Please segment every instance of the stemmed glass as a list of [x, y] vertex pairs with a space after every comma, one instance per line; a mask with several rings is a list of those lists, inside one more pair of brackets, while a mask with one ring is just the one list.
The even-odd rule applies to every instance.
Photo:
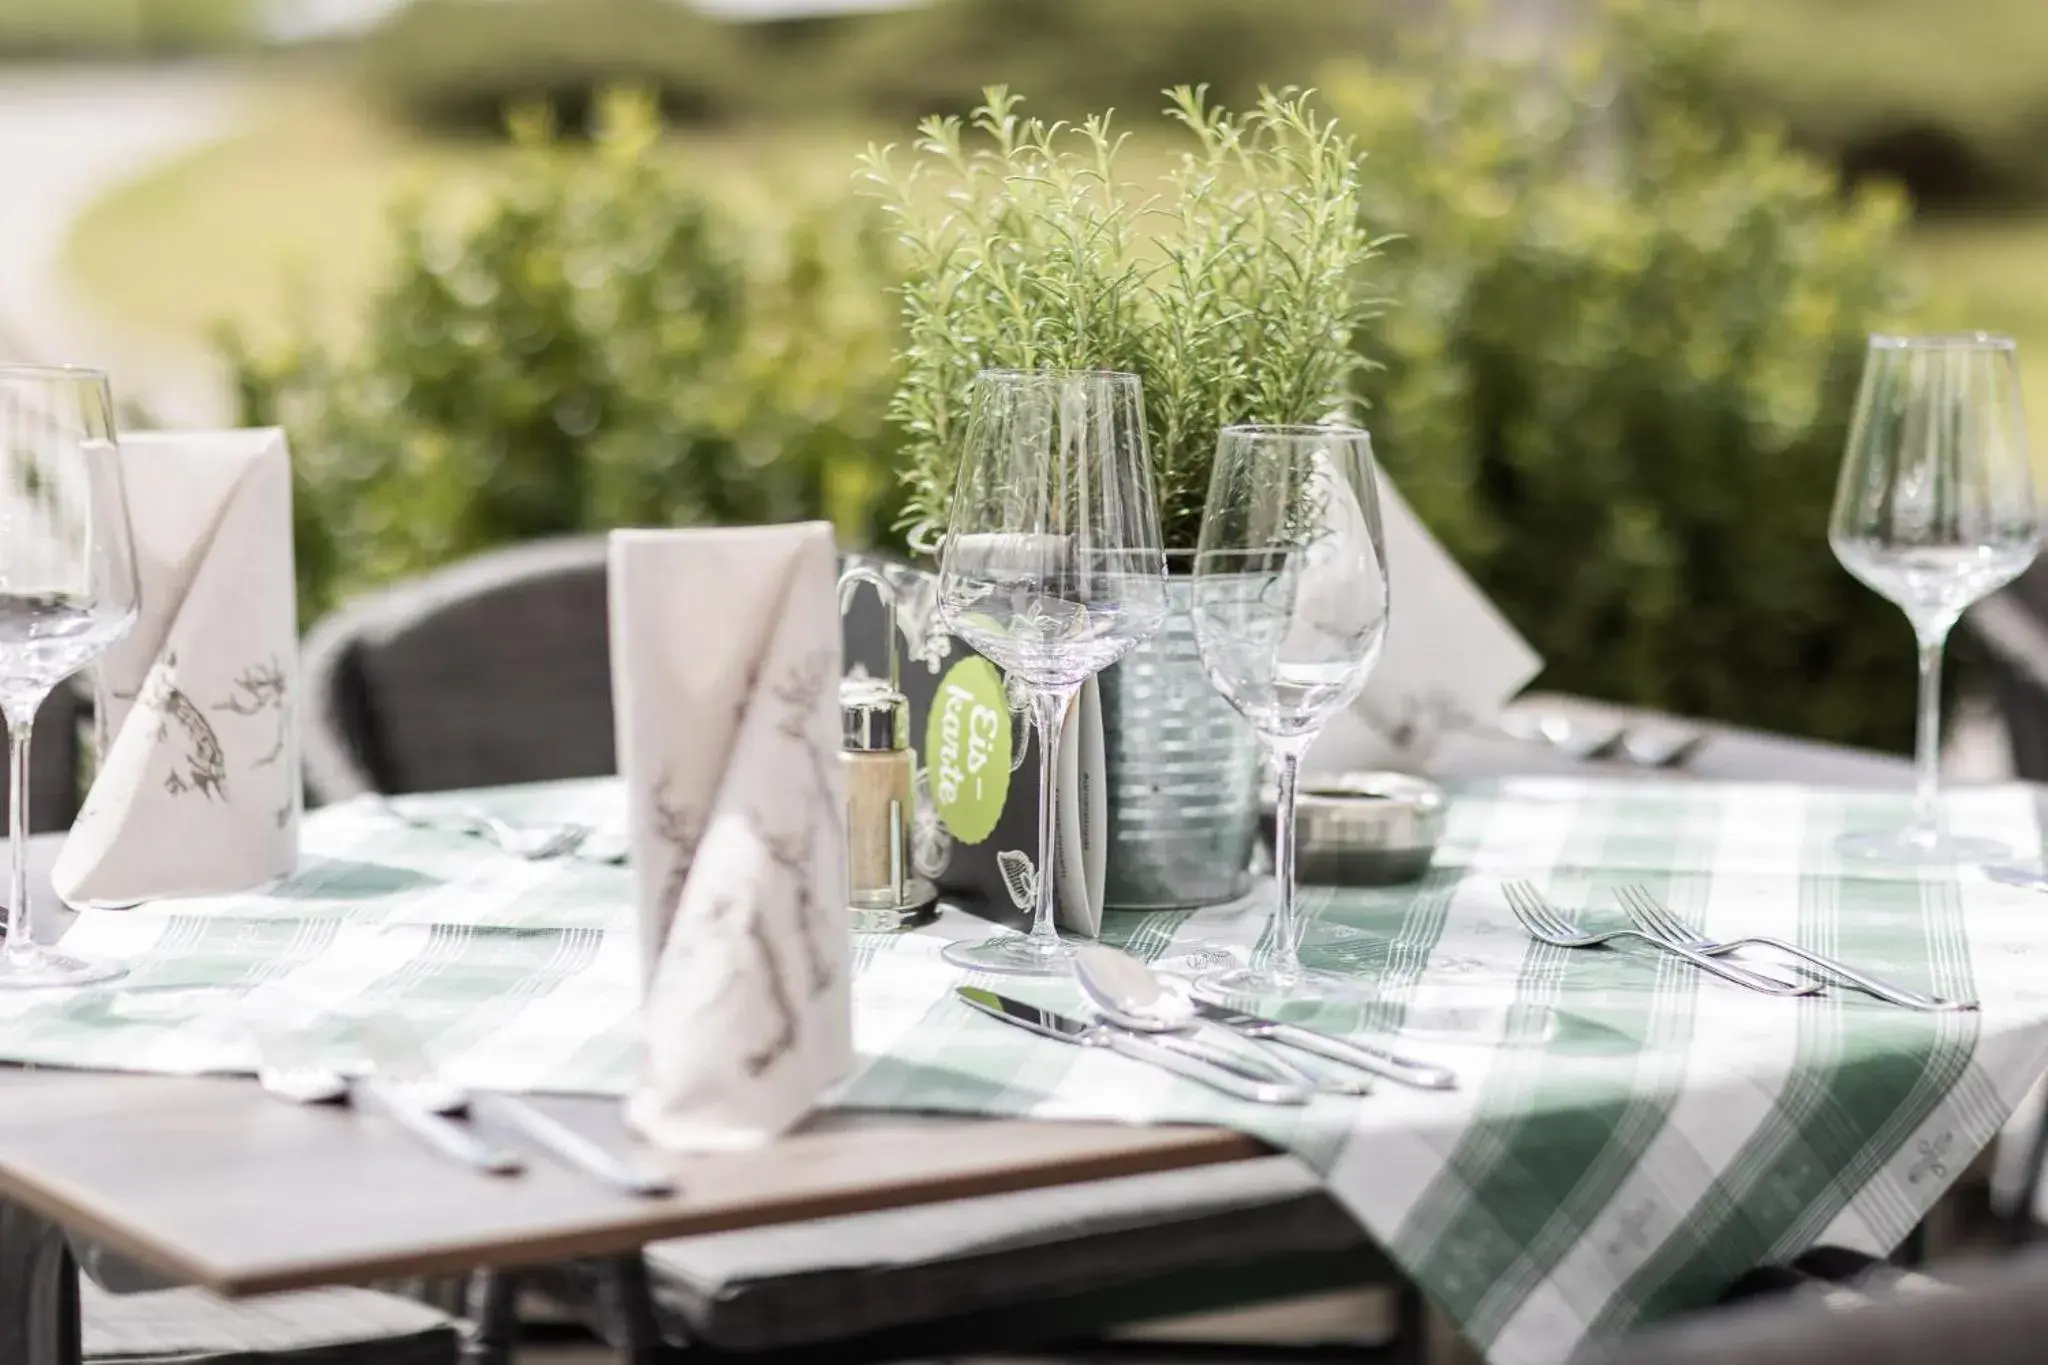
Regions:
[[108, 380], [101, 372], [65, 367], [0, 366], [0, 587], [0, 710], [8, 724], [11, 760], [10, 813], [11, 874], [5, 949], [0, 955], [0, 989], [78, 985], [121, 976], [123, 967], [58, 953], [34, 942], [28, 893], [27, 864], [31, 729], [38, 707], [56, 685], [98, 657], [133, 626], [138, 608], [138, 583]]
[[958, 966], [1009, 975], [1065, 975], [1072, 952], [1058, 937], [1054, 922], [1055, 794], [1060, 730], [1067, 705], [1086, 679], [1156, 632], [1165, 613], [1165, 567], [1137, 376], [1112, 372], [988, 371], [975, 380], [964, 452], [940, 561], [939, 611], [949, 629], [1025, 686], [1040, 743], [1039, 840], [1031, 931], [950, 946], [945, 957]]
[[1995, 842], [1943, 832], [1938, 812], [1939, 694], [1942, 654], [1949, 630], [1968, 606], [2021, 574], [2038, 552], [2039, 526], [2019, 393], [2015, 346], [2011, 339], [1983, 334], [1871, 337], [1828, 530], [1833, 553], [1853, 576], [1903, 609], [1918, 640], [1919, 680], [1914, 811], [1907, 828], [1846, 836], [1839, 848], [1850, 855], [1906, 864], [1958, 863], [1998, 857], [2008, 851]]
[[1349, 994], [1349, 979], [1304, 969], [1299, 956], [1305, 925], [1295, 885], [1294, 821], [1300, 761], [1327, 719], [1357, 697], [1379, 655], [1388, 621], [1389, 592], [1375, 470], [1368, 433], [1358, 429], [1305, 426], [1238, 426], [1221, 431], [1195, 560], [1194, 621], [1200, 655], [1210, 683], [1249, 721], [1275, 753], [1279, 767], [1275, 830], [1275, 871], [1279, 889], [1279, 911], [1254, 962], [1203, 978], [1204, 990], [1298, 1000], [1321, 994]]

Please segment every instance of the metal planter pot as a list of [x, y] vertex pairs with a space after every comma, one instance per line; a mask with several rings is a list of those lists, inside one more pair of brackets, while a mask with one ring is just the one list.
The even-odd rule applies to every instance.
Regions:
[[1168, 580], [1168, 617], [1157, 635], [1099, 676], [1107, 783], [1106, 908], [1124, 910], [1190, 908], [1227, 902], [1244, 895], [1250, 886], [1249, 862], [1259, 831], [1263, 746], [1255, 731], [1212, 687], [1202, 671], [1192, 622], [1193, 580], [1178, 573]]

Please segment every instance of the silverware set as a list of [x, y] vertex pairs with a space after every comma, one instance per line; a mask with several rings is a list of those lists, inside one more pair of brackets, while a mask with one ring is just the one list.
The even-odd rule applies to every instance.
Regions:
[[1369, 1093], [1371, 1079], [1383, 1079], [1423, 1090], [1454, 1090], [1457, 1078], [1450, 1069], [1381, 1048], [1245, 1012], [1196, 996], [1185, 981], [1155, 972], [1142, 961], [1108, 945], [1088, 944], [1076, 949], [1074, 972], [1099, 1018], [1084, 1021], [980, 987], [956, 987], [955, 996], [965, 1004], [1007, 1024], [1070, 1044], [1100, 1047], [1254, 1103], [1301, 1106], [1317, 1095], [1358, 1096]]
[[1541, 744], [1579, 761], [1602, 760], [1655, 769], [1682, 769], [1710, 737], [1707, 731], [1660, 722], [1631, 723], [1541, 710], [1521, 710], [1508, 712], [1493, 726], [1500, 734], [1519, 741]]
[[1187, 1045], [1178, 1045], [1156, 1036], [1124, 1030], [1102, 1021], [1087, 1021], [1023, 1002], [984, 988], [964, 986], [955, 989], [958, 1000], [1000, 1021], [1072, 1045], [1101, 1048], [1189, 1079], [1239, 1099], [1262, 1104], [1299, 1105], [1309, 1101], [1311, 1090], [1278, 1078], [1272, 1068]]
[[322, 1060], [312, 1037], [290, 1030], [258, 1033], [260, 1086], [270, 1095], [299, 1105], [357, 1105], [384, 1115], [439, 1153], [477, 1171], [496, 1176], [517, 1176], [527, 1167], [523, 1154], [489, 1141], [466, 1120], [477, 1114], [515, 1131], [558, 1160], [624, 1192], [649, 1198], [673, 1193], [669, 1179], [640, 1170], [523, 1099], [505, 1094], [471, 1094], [438, 1075], [410, 1031], [396, 1019], [381, 1017], [358, 1021], [357, 1028], [375, 1069], [354, 1081]]
[[[1698, 933], [1638, 883], [1619, 887], [1615, 898], [1634, 927], [1594, 931], [1573, 922], [1548, 902], [1534, 885], [1525, 879], [1503, 880], [1502, 890], [1512, 912], [1534, 939], [1562, 948], [1593, 948], [1621, 941], [1638, 941], [1681, 958], [1700, 969], [1756, 993], [1785, 997], [1804, 997], [1819, 994], [1829, 985], [1845, 986], [1902, 1008], [1932, 1013], [1976, 1010], [1977, 1002], [1948, 1000], [1881, 979], [1838, 960], [1783, 939], [1755, 934], [1721, 941]], [[1807, 980], [1795, 982], [1720, 960], [1745, 949], [1769, 949], [1791, 958]]]

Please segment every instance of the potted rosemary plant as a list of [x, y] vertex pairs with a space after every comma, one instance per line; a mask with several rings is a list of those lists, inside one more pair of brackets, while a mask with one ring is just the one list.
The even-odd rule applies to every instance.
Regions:
[[1357, 331], [1377, 313], [1364, 270], [1380, 244], [1362, 222], [1355, 146], [1299, 92], [1269, 93], [1243, 112], [1210, 107], [1199, 88], [1169, 92], [1175, 145], [1133, 144], [1103, 115], [1070, 125], [1021, 116], [1018, 97], [994, 87], [969, 120], [927, 119], [905, 159], [872, 148], [863, 161], [866, 180], [901, 230], [905, 342], [891, 412], [904, 431], [907, 541], [920, 553], [935, 554], [953, 493], [972, 381], [983, 368], [1119, 369], [1141, 375], [1160, 519], [1175, 579], [1167, 627], [1100, 677], [1109, 795], [1108, 906], [1139, 909], [1212, 903], [1240, 895], [1257, 826], [1260, 746], [1249, 728], [1212, 690], [1201, 672], [1188, 611], [1191, 567], [1220, 427], [1238, 423], [1313, 423], [1349, 416]]

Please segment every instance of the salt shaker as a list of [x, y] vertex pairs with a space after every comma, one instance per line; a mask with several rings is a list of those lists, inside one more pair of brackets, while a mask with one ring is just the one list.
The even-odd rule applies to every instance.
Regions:
[[935, 888], [911, 867], [911, 837], [915, 808], [915, 756], [909, 745], [909, 705], [896, 683], [896, 598], [893, 586], [876, 570], [856, 566], [845, 571], [840, 578], [841, 616], [861, 582], [875, 587], [885, 606], [889, 676], [887, 681], [849, 678], [841, 682], [842, 766], [845, 780], [849, 910], [857, 932], [896, 932], [931, 919], [937, 897]]

